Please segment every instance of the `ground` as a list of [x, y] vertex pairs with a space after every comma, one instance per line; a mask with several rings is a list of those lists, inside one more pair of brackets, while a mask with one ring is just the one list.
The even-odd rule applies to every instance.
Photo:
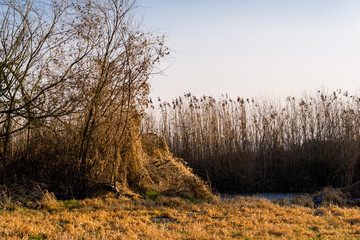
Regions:
[[0, 239], [7, 239], [360, 239], [360, 207], [347, 208], [334, 206], [315, 208], [304, 207], [295, 205], [273, 203], [264, 199], [245, 197], [239, 197], [231, 200], [221, 201], [216, 199], [211, 202], [194, 199], [186, 199], [175, 197], [166, 197], [151, 193], [144, 198], [130, 199], [109, 194], [96, 198], [80, 200], [57, 201], [50, 195], [45, 196], [43, 201], [24, 205], [4, 204], [0, 214]]

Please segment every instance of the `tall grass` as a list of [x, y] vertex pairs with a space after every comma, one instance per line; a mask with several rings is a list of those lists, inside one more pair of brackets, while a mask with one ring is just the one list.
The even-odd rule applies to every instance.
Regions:
[[143, 121], [143, 128], [147, 131], [156, 131], [165, 137], [170, 148], [177, 156], [184, 158], [197, 174], [211, 180], [213, 186], [220, 191], [254, 192], [261, 191], [313, 191], [328, 185], [338, 187], [350, 184], [360, 179], [360, 99], [357, 94], [351, 95], [347, 92], [338, 90], [333, 92], [319, 91], [313, 94], [304, 94], [301, 98], [289, 97], [283, 100], [277, 100], [268, 98], [234, 99], [224, 95], [220, 100], [210, 96], [196, 97], [189, 93], [175, 99], [171, 103], [158, 101], [159, 107], [150, 104], [147, 109], [148, 118]]

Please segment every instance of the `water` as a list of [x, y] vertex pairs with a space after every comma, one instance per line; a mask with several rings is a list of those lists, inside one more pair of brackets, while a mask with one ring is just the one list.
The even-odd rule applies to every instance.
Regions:
[[251, 194], [221, 194], [221, 199], [225, 200], [234, 198], [239, 196], [248, 197], [258, 197], [266, 199], [272, 201], [286, 200], [290, 200], [302, 195], [304, 194], [300, 193], [253, 193]]

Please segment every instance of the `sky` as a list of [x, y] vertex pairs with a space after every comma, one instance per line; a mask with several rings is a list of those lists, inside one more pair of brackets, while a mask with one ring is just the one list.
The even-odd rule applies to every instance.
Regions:
[[159, 65], [164, 74], [156, 74], [151, 77], [151, 97], [158, 97], [169, 101], [176, 97], [188, 92], [198, 96], [207, 95], [219, 96], [225, 93], [233, 97], [284, 96], [310, 93], [318, 89], [360, 91], [360, 1], [356, 0], [217, 0], [137, 0], [145, 27], [160, 34], [164, 33], [167, 37], [166, 43], [173, 52]]

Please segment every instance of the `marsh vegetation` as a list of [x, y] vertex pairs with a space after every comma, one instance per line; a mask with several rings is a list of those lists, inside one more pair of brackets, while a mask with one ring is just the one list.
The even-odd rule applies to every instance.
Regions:
[[219, 99], [209, 96], [197, 97], [189, 93], [170, 102], [155, 101], [148, 105], [147, 111], [148, 115], [143, 124], [144, 131], [154, 131], [165, 137], [170, 149], [175, 155], [183, 158], [193, 168], [195, 173], [205, 179], [209, 179], [213, 187], [222, 192], [313, 192], [327, 186], [340, 187], [349, 185], [360, 180], [360, 96], [356, 94], [350, 94], [346, 91], [337, 90], [332, 92], [326, 91], [319, 91], [299, 97], [288, 97], [284, 99], [257, 98], [245, 99], [239, 97], [235, 99], [225, 96]]

